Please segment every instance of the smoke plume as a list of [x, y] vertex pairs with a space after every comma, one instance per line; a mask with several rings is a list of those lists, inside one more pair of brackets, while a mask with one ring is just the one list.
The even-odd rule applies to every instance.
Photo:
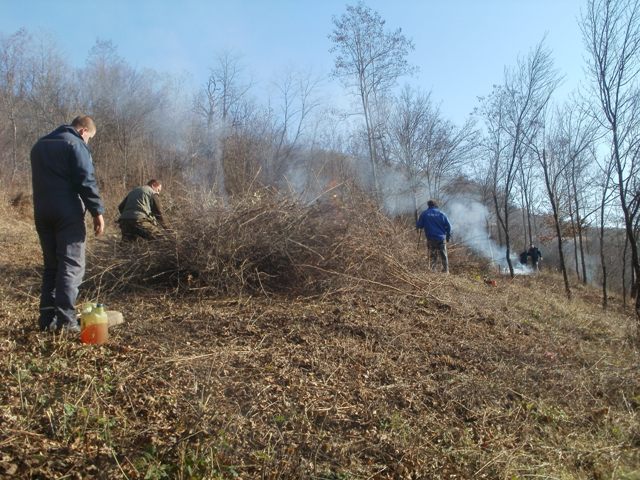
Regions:
[[[497, 244], [490, 236], [488, 227], [491, 217], [486, 206], [476, 200], [465, 198], [455, 198], [448, 201], [444, 207], [452, 225], [453, 237], [452, 239], [454, 243], [462, 244], [484, 258], [489, 260], [503, 271], [508, 269], [506, 258], [506, 248]], [[512, 252], [511, 259], [515, 274], [527, 274], [532, 272], [528, 266], [520, 264], [518, 256]]]

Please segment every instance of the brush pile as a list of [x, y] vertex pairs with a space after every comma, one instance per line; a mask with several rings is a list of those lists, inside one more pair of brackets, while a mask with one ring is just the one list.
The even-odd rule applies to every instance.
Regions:
[[420, 271], [420, 259], [424, 260], [424, 253], [416, 249], [415, 233], [405, 225], [393, 221], [370, 204], [360, 202], [357, 209], [336, 196], [306, 205], [292, 198], [267, 190], [262, 190], [227, 205], [213, 199], [193, 196], [180, 202], [181, 208], [170, 216], [171, 229], [163, 238], [149, 242], [122, 243], [114, 238], [96, 243], [90, 256], [88, 282], [104, 293], [144, 287], [227, 295], [287, 292], [295, 294], [315, 294], [347, 288], [356, 289], [363, 286], [385, 285], [392, 278], [396, 287], [411, 286], [417, 281], [412, 273]]

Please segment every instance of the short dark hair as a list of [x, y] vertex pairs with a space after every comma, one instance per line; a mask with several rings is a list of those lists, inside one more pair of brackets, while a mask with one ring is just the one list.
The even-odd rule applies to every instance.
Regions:
[[161, 182], [159, 180], [155, 179], [150, 179], [147, 183], [148, 186], [153, 187], [160, 185], [161, 185]]
[[428, 207], [431, 208], [436, 208], [438, 207], [437, 203], [433, 200], [429, 200], [427, 203]]
[[91, 116], [85, 115], [79, 115], [72, 120], [71, 126], [75, 128], [84, 128], [92, 132], [96, 133], [96, 126], [94, 121]]

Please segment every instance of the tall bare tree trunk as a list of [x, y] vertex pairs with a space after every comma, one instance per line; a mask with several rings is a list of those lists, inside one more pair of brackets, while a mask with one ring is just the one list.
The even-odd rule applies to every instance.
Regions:
[[622, 281], [623, 303], [623, 307], [627, 307], [627, 294], [626, 271], [627, 259], [628, 241], [628, 237], [625, 236], [625, 241], [622, 258]]
[[606, 197], [606, 190], [605, 188], [600, 206], [600, 223], [599, 228], [600, 250], [600, 260], [602, 272], [602, 291], [603, 295], [602, 300], [602, 307], [606, 310], [608, 306], [607, 277], [607, 270], [605, 254], [605, 248], [604, 244], [605, 240], [605, 228], [604, 213]]
[[533, 233], [534, 229], [533, 229], [531, 220], [532, 216], [531, 210], [529, 202], [527, 202], [527, 219], [529, 235], [529, 244], [535, 243], [533, 241]]
[[[499, 221], [496, 222], [496, 227], [498, 239], [498, 245], [502, 246], [504, 243], [502, 234], [503, 232], [502, 225]], [[494, 193], [493, 196], [494, 203], [494, 207], [496, 214], [497, 221], [500, 217], [499, 210], [499, 204], [496, 193]]]
[[525, 250], [527, 245], [528, 231], [526, 221], [526, 215], [525, 208], [523, 208], [522, 211], [523, 232], [523, 244], [525, 247]]
[[542, 164], [546, 187], [548, 192], [548, 196], [551, 204], [558, 245], [558, 250], [560, 262], [567, 298], [571, 299], [572, 294], [569, 283], [563, 249], [562, 238], [562, 233], [560, 225], [556, 195], [554, 186], [549, 175], [549, 169], [547, 159], [546, 150], [542, 149]]
[[10, 178], [9, 183], [10, 188], [14, 188], [14, 183], [17, 175], [18, 169], [18, 157], [17, 153], [18, 149], [17, 143], [18, 143], [17, 127], [17, 123], [13, 114], [11, 114], [10, 118], [12, 129], [12, 169]]
[[572, 234], [574, 247], [574, 264], [577, 278], [580, 280], [581, 278], [579, 266], [578, 251], [578, 244], [576, 232], [576, 226], [573, 212], [571, 199], [569, 199], [569, 212], [571, 227]]
[[578, 215], [577, 219], [578, 229], [578, 234], [580, 253], [580, 258], [583, 276], [582, 274], [582, 280], [584, 285], [587, 285], [588, 281], [589, 281], [587, 273], [586, 263], [585, 256], [585, 251], [584, 238], [582, 224], [582, 220]]
[[379, 200], [380, 191], [377, 168], [377, 158], [374, 135], [370, 109], [370, 107], [367, 96], [363, 93], [361, 96], [362, 103], [365, 120], [365, 124], [367, 132], [367, 137], [369, 153], [369, 157], [371, 168], [374, 190], [375, 199]]

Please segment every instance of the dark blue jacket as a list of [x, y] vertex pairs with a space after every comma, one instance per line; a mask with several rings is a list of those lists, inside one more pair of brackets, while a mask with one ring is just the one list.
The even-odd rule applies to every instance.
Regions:
[[92, 158], [88, 147], [76, 130], [71, 125], [63, 125], [37, 141], [31, 151], [31, 160], [34, 212], [37, 217], [53, 217], [57, 218], [84, 215], [85, 208], [94, 216], [104, 213], [104, 206], [100, 196], [95, 176]]
[[532, 258], [531, 259], [534, 264], [538, 262], [542, 257], [542, 254], [540, 250], [536, 247], [532, 247], [527, 251], [527, 255]]
[[447, 216], [436, 207], [431, 207], [422, 212], [416, 224], [416, 228], [421, 228], [425, 230], [425, 234], [428, 239], [442, 241], [449, 238], [451, 234], [451, 226]]

